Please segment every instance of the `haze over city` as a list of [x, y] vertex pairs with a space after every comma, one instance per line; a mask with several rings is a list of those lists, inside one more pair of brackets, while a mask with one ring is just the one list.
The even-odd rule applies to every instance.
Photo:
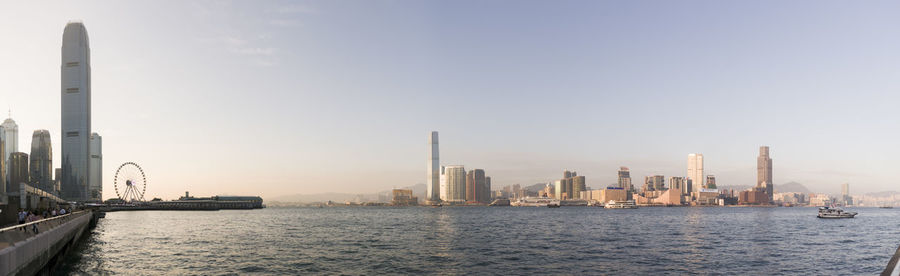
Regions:
[[895, 189], [900, 113], [894, 106], [900, 99], [900, 19], [896, 15], [900, 3], [888, 1], [854, 2], [661, 2], [654, 5], [626, 2], [509, 2], [279, 2], [220, 1], [183, 3], [179, 1], [87, 1], [0, 5], [0, 33], [5, 48], [0, 53], [0, 103], [19, 124], [19, 149], [28, 149], [34, 129], [49, 129], [53, 141], [54, 167], [59, 167], [60, 47], [63, 26], [72, 19], [82, 21], [89, 30], [91, 48], [93, 129], [104, 136], [104, 199], [116, 196], [111, 183], [116, 167], [125, 161], [139, 162], [149, 175], [147, 197], [175, 198], [188, 189], [195, 194], [257, 194], [264, 197], [330, 192], [369, 193], [425, 182], [426, 134], [440, 130], [441, 163], [486, 169], [496, 187], [553, 181], [565, 169], [577, 170], [593, 188], [615, 183], [618, 166], [629, 166], [635, 178], [653, 174], [685, 175], [687, 153], [703, 153], [708, 174], [715, 174], [720, 185], [755, 185], [758, 146], [771, 146], [775, 184], [797, 181], [816, 191], [836, 193], [841, 183], [851, 183], [854, 194]]

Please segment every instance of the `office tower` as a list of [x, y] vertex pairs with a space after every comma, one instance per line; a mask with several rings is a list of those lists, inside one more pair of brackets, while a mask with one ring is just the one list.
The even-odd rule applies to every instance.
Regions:
[[691, 192], [694, 193], [699, 192], [703, 185], [703, 168], [704, 170], [703, 155], [701, 154], [695, 154], [693, 153], [688, 155], [688, 165], [687, 176], [691, 181]]
[[54, 171], [54, 183], [53, 192], [56, 196], [60, 195], [61, 187], [61, 183], [62, 169], [57, 167]]
[[472, 179], [471, 185], [471, 189], [472, 195], [470, 199], [469, 194], [467, 190], [467, 201], [473, 201], [483, 203], [484, 196], [485, 174], [483, 169], [475, 169], [468, 172], [472, 175], [470, 176], [467, 175], [467, 188], [469, 185], [469, 179]]
[[[5, 176], [8, 169], [7, 166], [6, 159], [0, 157], [0, 204], [4, 205], [8, 205], [8, 192], [12, 192], [7, 189], [7, 182]], [[5, 148], [4, 143], [0, 142], [0, 152], [4, 152]]]
[[20, 152], [14, 152], [10, 154], [9, 165], [9, 182], [7, 186], [7, 191], [20, 191], [20, 184], [29, 184], [29, 171], [28, 154]]
[[62, 197], [67, 200], [84, 202], [90, 199], [89, 192], [90, 153], [91, 115], [91, 79], [90, 52], [87, 32], [84, 25], [80, 22], [69, 22], [64, 29], [61, 53], [61, 160], [62, 167], [61, 188]]
[[96, 133], [92, 133], [91, 137], [90, 152], [91, 150], [90, 165], [90, 186], [89, 184], [90, 192], [90, 200], [93, 201], [98, 202], [102, 201], [102, 137]]
[[447, 200], [454, 202], [461, 202], [466, 200], [466, 182], [467, 176], [464, 165], [452, 165], [444, 167], [444, 175], [445, 185], [447, 188]]
[[12, 118], [7, 118], [0, 126], [3, 129], [0, 129], [0, 136], [2, 136], [2, 141], [6, 145], [5, 149], [2, 154], [2, 158], [5, 160], [9, 160], [11, 153], [18, 152], [18, 126]]
[[31, 182], [33, 186], [49, 193], [54, 193], [54, 181], [52, 177], [53, 171], [51, 137], [48, 130], [34, 130], [32, 138], [30, 157], [30, 163], [29, 167]]
[[492, 201], [492, 196], [491, 181], [491, 177], [486, 176], [485, 179], [485, 183], [484, 188], [485, 192], [482, 194], [486, 195], [484, 199], [486, 203], [490, 203], [491, 199]]
[[586, 191], [587, 189], [585, 176], [580, 176], [576, 175], [570, 179], [573, 183], [572, 188], [572, 197], [570, 198], [581, 198], [581, 192]]
[[426, 193], [425, 200], [438, 201], [440, 198], [440, 181], [438, 172], [440, 168], [439, 157], [438, 132], [433, 130], [428, 138], [428, 152], [426, 178]]
[[631, 181], [629, 168], [622, 166], [618, 171], [618, 178], [617, 187], [624, 189], [628, 191], [632, 191], [633, 189]]
[[845, 183], [841, 185], [842, 195], [842, 201], [843, 205], [848, 206], [853, 204], [853, 202], [852, 198], [849, 193], [849, 183]]
[[574, 173], [567, 170], [564, 171], [564, 176], [563, 178], [565, 179], [573, 177]]
[[716, 189], [716, 183], [715, 176], [713, 175], [708, 175], [706, 179], [707, 179], [706, 184], [706, 188], [711, 189]]
[[474, 193], [475, 185], [474, 170], [470, 170], [466, 173], [465, 188], [465, 199], [467, 202], [474, 201], [475, 199], [475, 191]]
[[681, 177], [670, 177], [669, 180], [669, 188], [672, 189], [677, 189], [680, 191], [682, 195], [686, 195], [687, 193], [685, 178]]
[[645, 183], [643, 189], [645, 191], [660, 191], [665, 190], [664, 177], [663, 175], [654, 175], [652, 176], [645, 176]]
[[769, 146], [761, 146], [759, 149], [759, 155], [757, 159], [757, 186], [765, 189], [765, 191], [768, 195], [770, 202], [773, 202], [773, 175], [772, 171], [773, 167], [772, 160], [769, 155]]
[[439, 190], [440, 188], [439, 196], [440, 200], [445, 201], [449, 200], [448, 199], [448, 193], [447, 189], [448, 185], [446, 185], [446, 177], [445, 173], [446, 167], [444, 166], [440, 166], [440, 177], [439, 182], [440, 180]]
[[555, 195], [555, 198], [558, 199], [562, 200], [566, 193], [565, 187], [564, 180], [556, 180], [554, 183], [555, 187], [554, 191]]

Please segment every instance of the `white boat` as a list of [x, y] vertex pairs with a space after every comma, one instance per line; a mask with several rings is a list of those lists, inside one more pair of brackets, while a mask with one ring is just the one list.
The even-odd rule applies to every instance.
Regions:
[[527, 198], [522, 198], [516, 201], [511, 204], [512, 206], [535, 207], [546, 207], [549, 205], [553, 205], [560, 206], [560, 201], [556, 199], [544, 197], [535, 197], [537, 198], [529, 197], [525, 197]]
[[608, 202], [607, 202], [605, 206], [605, 208], [616, 209], [634, 209], [638, 208], [638, 207], [633, 200], [619, 201], [612, 200]]
[[817, 217], [820, 218], [853, 218], [858, 213], [854, 212], [847, 212], [839, 208], [835, 207], [820, 207]]

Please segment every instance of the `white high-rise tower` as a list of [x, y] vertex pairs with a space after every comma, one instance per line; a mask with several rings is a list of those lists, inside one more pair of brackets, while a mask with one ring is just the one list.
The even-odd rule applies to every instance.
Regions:
[[695, 154], [693, 153], [688, 155], [688, 163], [687, 176], [691, 181], [691, 187], [692, 193], [696, 193], [700, 191], [700, 189], [704, 187], [704, 169], [703, 154]]
[[0, 136], [2, 136], [2, 140], [5, 144], [5, 148], [2, 154], [3, 159], [8, 161], [10, 154], [14, 152], [18, 152], [18, 127], [15, 121], [10, 117], [5, 120], [0, 127], [2, 127], [2, 130], [0, 130]]
[[428, 153], [427, 162], [426, 185], [426, 199], [432, 201], [440, 201], [440, 169], [439, 156], [438, 133], [437, 131], [432, 131], [428, 138]]

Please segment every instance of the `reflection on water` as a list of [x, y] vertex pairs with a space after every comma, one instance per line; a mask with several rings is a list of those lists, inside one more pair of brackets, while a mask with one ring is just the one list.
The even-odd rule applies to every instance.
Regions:
[[[491, 207], [458, 207], [348, 208], [278, 208], [208, 212], [110, 212], [81, 246], [67, 260], [60, 273], [144, 275], [179, 274], [332, 274], [417, 274], [430, 273], [453, 274], [530, 274], [539, 272], [553, 274], [684, 274], [710, 272], [730, 274], [871, 274], [879, 273], [896, 248], [900, 212], [893, 209], [859, 209], [860, 217], [844, 220], [815, 219], [816, 208], [643, 208], [632, 210], [611, 210], [589, 207], [537, 208]], [[839, 251], [841, 258], [831, 258]]]

